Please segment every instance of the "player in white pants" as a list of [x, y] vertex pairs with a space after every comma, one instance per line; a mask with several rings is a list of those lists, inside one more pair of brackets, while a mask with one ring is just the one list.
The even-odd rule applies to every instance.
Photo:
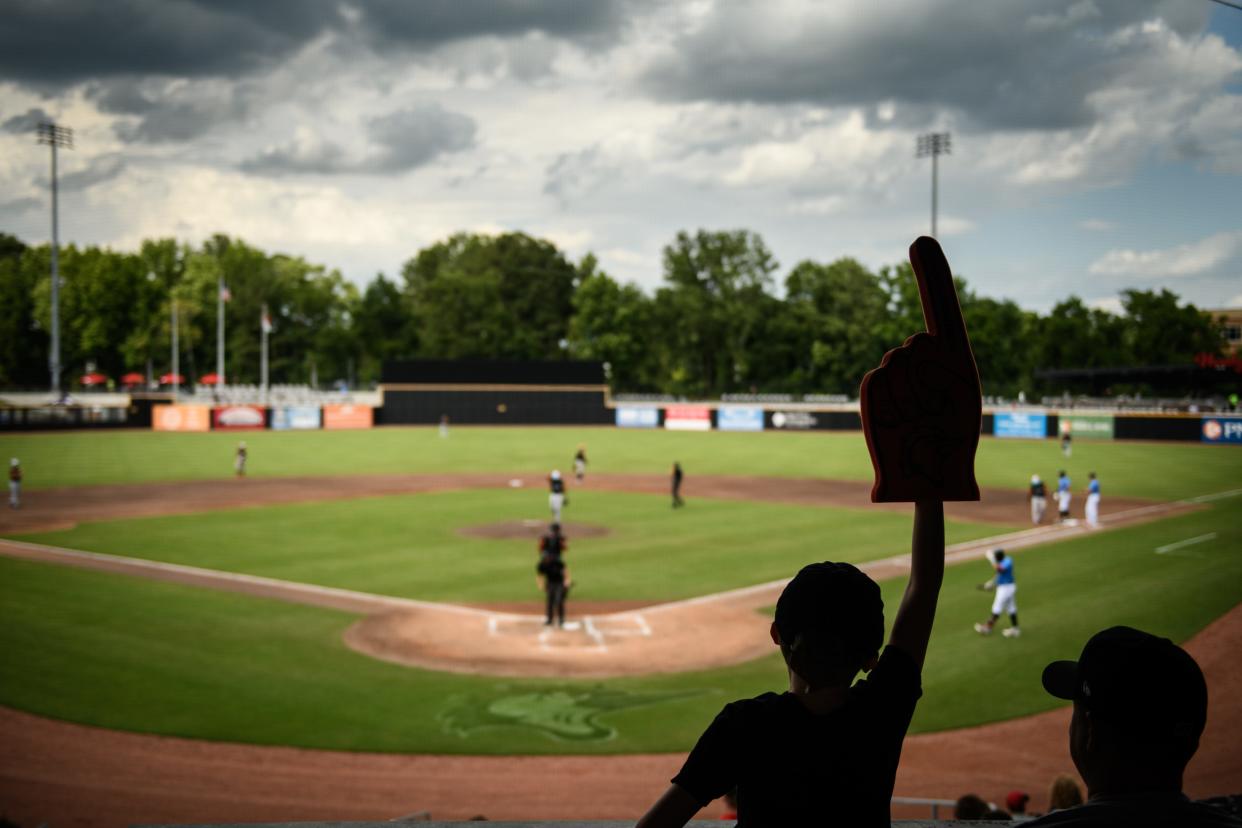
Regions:
[[1030, 492], [1029, 496], [1032, 522], [1035, 526], [1041, 524], [1046, 510], [1046, 487], [1037, 473], [1031, 477]]
[[996, 572], [994, 578], [983, 584], [979, 585], [980, 589], [996, 589], [988, 622], [974, 624], [974, 630], [982, 635], [990, 635], [996, 622], [1002, 613], [1008, 613], [1012, 625], [1003, 631], [1003, 636], [1012, 638], [1020, 635], [1015, 597], [1016, 587], [1014, 580], [1013, 560], [1001, 549], [988, 550], [987, 557]]
[[560, 471], [555, 469], [549, 476], [549, 505], [552, 516], [552, 523], [561, 524], [562, 509], [566, 501], [564, 480], [563, 482]]
[[1095, 473], [1090, 471], [1086, 499], [1085, 514], [1087, 523], [1090, 528], [1098, 528], [1099, 522], [1100, 486]]
[[1063, 470], [1059, 472], [1058, 485], [1056, 494], [1057, 498], [1059, 514], [1059, 519], [1063, 522], [1069, 520], [1071, 499], [1072, 499], [1071, 481], [1066, 472]]

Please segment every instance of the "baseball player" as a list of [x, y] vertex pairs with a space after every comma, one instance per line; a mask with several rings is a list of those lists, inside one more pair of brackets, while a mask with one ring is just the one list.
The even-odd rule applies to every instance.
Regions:
[[247, 458], [247, 449], [245, 441], [240, 441], [235, 456], [235, 475], [240, 478], [245, 476], [245, 469]]
[[537, 568], [537, 585], [546, 593], [546, 615], [545, 626], [551, 626], [555, 617], [558, 627], [564, 627], [565, 611], [565, 600], [569, 589], [572, 584], [568, 569], [564, 564], [563, 555], [567, 548], [567, 541], [561, 534], [561, 527], [557, 521], [549, 526], [549, 532], [540, 538], [540, 558]]
[[1063, 522], [1068, 520], [1070, 515], [1070, 505], [1072, 497], [1071, 481], [1066, 472], [1062, 469], [1058, 474], [1057, 501], [1058, 501], [1059, 519]]
[[439, 424], [439, 436], [442, 440], [449, 436], [449, 418], [447, 414], [442, 414]]
[[15, 509], [20, 508], [20, 500], [22, 476], [22, 471], [19, 458], [13, 457], [10, 462], [9, 477], [9, 502], [10, 508]]
[[1000, 548], [987, 551], [986, 556], [996, 572], [994, 577], [987, 582], [979, 585], [978, 589], [995, 591], [989, 621], [982, 623], [975, 623], [974, 630], [981, 635], [990, 635], [997, 620], [1002, 612], [1007, 612], [1011, 621], [1011, 626], [1004, 630], [1002, 634], [1010, 639], [1020, 636], [1015, 598], [1016, 586], [1014, 579], [1013, 560]]
[[556, 525], [561, 522], [562, 508], [568, 504], [565, 485], [559, 470], [553, 470], [549, 476], [549, 505], [553, 521]]
[[587, 462], [585, 451], [585, 446], [580, 444], [577, 449], [574, 459], [574, 465], [576, 480], [581, 483], [584, 478]]
[[1086, 490], [1086, 499], [1085, 514], [1087, 523], [1090, 528], [1098, 528], [1099, 520], [1100, 485], [1095, 472], [1090, 472], [1088, 486]]
[[1061, 428], [1061, 448], [1063, 455], [1067, 458], [1071, 457], [1072, 453], [1072, 436], [1070, 422], [1065, 422]]
[[684, 505], [684, 501], [680, 495], [680, 491], [683, 480], [684, 474], [679, 462], [674, 462], [672, 470], [672, 478], [671, 482], [672, 492], [672, 505], [674, 509]]
[[1046, 509], [1046, 488], [1038, 473], [1031, 476], [1029, 495], [1031, 518], [1033, 525], [1041, 525]]

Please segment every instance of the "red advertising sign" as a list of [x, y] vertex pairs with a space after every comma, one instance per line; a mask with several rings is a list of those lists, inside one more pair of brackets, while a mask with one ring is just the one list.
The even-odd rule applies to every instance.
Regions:
[[674, 405], [667, 408], [665, 414], [665, 428], [671, 430], [711, 431], [711, 409], [705, 406], [687, 405]]
[[265, 408], [257, 405], [233, 405], [214, 408], [212, 412], [212, 425], [215, 430], [262, 430], [266, 427]]
[[323, 405], [323, 428], [327, 430], [340, 429], [370, 429], [373, 425], [373, 409], [369, 406], [346, 404]]

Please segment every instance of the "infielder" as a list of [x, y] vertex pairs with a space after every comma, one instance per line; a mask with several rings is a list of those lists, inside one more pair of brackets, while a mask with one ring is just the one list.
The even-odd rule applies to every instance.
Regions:
[[19, 459], [15, 457], [10, 460], [9, 479], [9, 507], [15, 509], [20, 508], [20, 499], [22, 476], [22, 471]]
[[559, 470], [553, 470], [549, 476], [549, 505], [552, 516], [553, 523], [557, 524], [561, 523], [562, 509], [568, 503], [566, 493], [565, 485]]
[[1037, 473], [1031, 476], [1029, 499], [1030, 501], [1031, 519], [1033, 524], [1037, 525], [1041, 524], [1046, 510], [1046, 489], [1045, 485]]
[[245, 476], [245, 469], [247, 458], [247, 449], [245, 441], [240, 441], [235, 456], [235, 475], [240, 478]]
[[994, 577], [977, 588], [984, 590], [996, 590], [988, 622], [974, 624], [975, 631], [982, 635], [990, 635], [996, 622], [1002, 612], [1007, 612], [1011, 621], [1011, 626], [1003, 631], [1004, 637], [1017, 638], [1020, 634], [1015, 598], [1016, 586], [1014, 579], [1013, 560], [1000, 548], [987, 551], [986, 556], [996, 572]]
[[563, 554], [567, 547], [567, 540], [561, 535], [559, 523], [554, 522], [540, 541], [540, 560], [537, 566], [537, 584], [546, 594], [546, 615], [545, 626], [551, 626], [555, 617], [558, 626], [564, 627], [565, 611], [565, 599], [572, 583], [568, 569], [563, 562]]
[[579, 445], [574, 458], [574, 465], [576, 480], [581, 483], [584, 478], [587, 462], [584, 445]]
[[1059, 513], [1059, 519], [1063, 522], [1068, 520], [1070, 515], [1070, 505], [1072, 497], [1071, 481], [1066, 472], [1062, 469], [1058, 474], [1058, 480], [1057, 497]]
[[1088, 486], [1086, 490], [1087, 495], [1086, 499], [1085, 514], [1087, 523], [1090, 528], [1098, 528], [1099, 520], [1100, 485], [1095, 472], [1090, 472]]

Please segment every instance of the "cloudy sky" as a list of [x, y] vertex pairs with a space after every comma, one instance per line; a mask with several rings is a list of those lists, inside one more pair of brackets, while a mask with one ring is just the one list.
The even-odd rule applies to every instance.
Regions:
[[1120, 289], [1167, 287], [1204, 307], [1242, 306], [1242, 12], [1205, 0], [694, 0], [685, 3], [638, 0], [3, 0], [0, 18], [0, 229], [35, 243], [49, 238], [48, 150], [35, 144], [33, 124], [48, 117], [75, 129], [76, 148], [61, 155], [61, 240], [131, 249], [143, 238], [173, 236], [196, 243], [215, 231], [234, 234], [269, 250], [302, 254], [363, 283], [381, 271], [392, 276], [417, 249], [459, 230], [519, 230], [554, 240], [575, 260], [590, 250], [613, 276], [652, 288], [661, 280], [660, 250], [679, 230], [748, 228], [761, 233], [786, 271], [800, 260], [853, 256], [873, 266], [899, 261], [913, 236], [929, 230], [930, 164], [914, 157], [917, 134], [951, 132], [953, 152], [940, 160], [940, 237], [955, 268], [980, 292], [1042, 311], [1072, 292], [1101, 307], [1115, 307]]

